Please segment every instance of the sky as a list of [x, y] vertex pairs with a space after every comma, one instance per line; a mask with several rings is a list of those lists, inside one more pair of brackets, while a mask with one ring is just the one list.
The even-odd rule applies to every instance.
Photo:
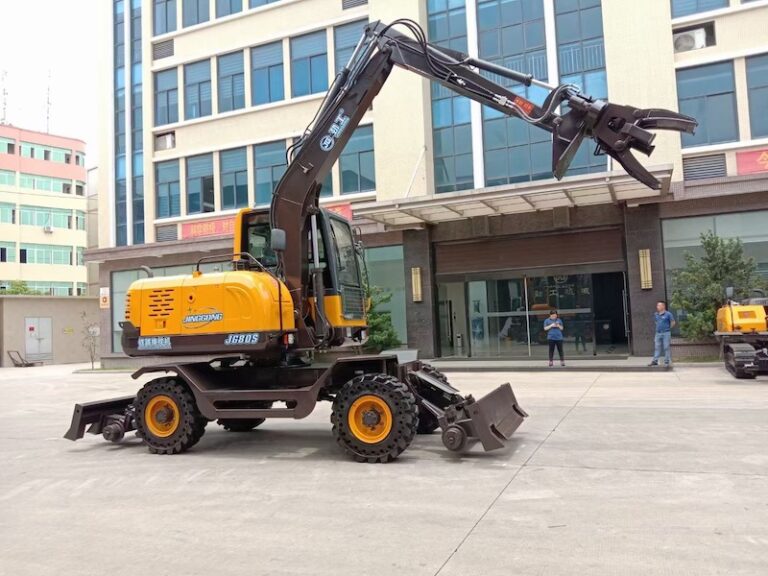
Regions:
[[[108, 0], [0, 0], [0, 21], [2, 25], [0, 36], [0, 120], [3, 108], [3, 87], [7, 92], [6, 122], [18, 127], [81, 139], [87, 143], [87, 167], [94, 167], [98, 161], [99, 131], [98, 105], [99, 77], [99, 37], [96, 4]], [[50, 128], [46, 130], [47, 93], [50, 84]]]

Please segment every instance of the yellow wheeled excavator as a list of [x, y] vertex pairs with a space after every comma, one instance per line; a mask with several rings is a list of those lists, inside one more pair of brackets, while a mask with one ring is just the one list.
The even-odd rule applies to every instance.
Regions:
[[[390, 24], [370, 23], [345, 68], [336, 77], [312, 123], [288, 153], [288, 168], [274, 191], [270, 210], [244, 209], [236, 217], [231, 271], [203, 274], [198, 267], [190, 276], [146, 278], [134, 282], [128, 290], [122, 340], [124, 351], [131, 356], [168, 356], [168, 362], [139, 369], [134, 375], [160, 374], [131, 396], [76, 405], [67, 438], [75, 441], [88, 431], [115, 442], [134, 429], [152, 453], [171, 454], [187, 451], [201, 439], [207, 423], [214, 420], [230, 431], [250, 430], [270, 418], [305, 418], [320, 400], [332, 402], [333, 438], [348, 455], [360, 462], [389, 462], [409, 447], [417, 432], [430, 433], [441, 427], [443, 444], [450, 450], [463, 450], [469, 438], [477, 439], [487, 451], [502, 447], [527, 416], [507, 383], [478, 400], [460, 394], [443, 375], [420, 361], [401, 362], [397, 355], [351, 355], [323, 363], [315, 353], [337, 348], [349, 340], [364, 341], [366, 330], [366, 293], [361, 272], [363, 250], [345, 219], [319, 207], [321, 185], [395, 65], [417, 73], [455, 92], [553, 133], [553, 174], [560, 179], [584, 138], [593, 138], [598, 148], [618, 161], [635, 178], [656, 189], [660, 183], [633, 158], [632, 149], [649, 155], [653, 150], [654, 128], [693, 132], [695, 120], [671, 111], [620, 106], [587, 96], [571, 85], [549, 86], [526, 74], [427, 43], [423, 30], [414, 21], [400, 20]], [[516, 94], [511, 88], [492, 81], [493, 76], [519, 88], [536, 84], [550, 90], [541, 107]], [[206, 354], [204, 361], [173, 362], [173, 355]]]

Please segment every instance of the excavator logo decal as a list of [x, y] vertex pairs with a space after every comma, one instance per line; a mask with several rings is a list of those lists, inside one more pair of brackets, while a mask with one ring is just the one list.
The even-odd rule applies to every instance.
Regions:
[[327, 133], [320, 139], [320, 148], [324, 151], [328, 152], [334, 147], [337, 139], [342, 135], [348, 124], [350, 119], [342, 107], [338, 112], [333, 122], [329, 128]]
[[183, 318], [182, 323], [186, 325], [193, 324], [193, 326], [186, 326], [189, 328], [202, 328], [213, 322], [217, 322], [223, 320], [224, 316], [223, 314], [214, 308], [209, 308], [202, 311], [193, 312], [190, 308], [190, 313]]

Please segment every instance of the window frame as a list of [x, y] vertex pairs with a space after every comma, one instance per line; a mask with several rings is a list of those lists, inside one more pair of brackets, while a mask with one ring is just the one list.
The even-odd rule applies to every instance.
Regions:
[[[243, 11], [243, 4], [242, 0], [216, 0], [216, 18], [223, 18]], [[226, 4], [226, 10], [223, 8]], [[239, 8], [235, 7], [239, 4]]]
[[[209, 0], [182, 0], [182, 28], [190, 27], [210, 21], [210, 5]], [[194, 7], [194, 18], [189, 23], [187, 20], [187, 7], [191, 5]], [[204, 18], [200, 14], [204, 12]]]
[[[153, 36], [156, 36], [176, 31], [177, 27], [176, 16], [176, 0], [153, 0]], [[162, 21], [163, 25], [161, 30], [160, 21], [158, 16], [160, 8], [164, 11]]]
[[[722, 144], [740, 141], [740, 130], [738, 120], [738, 105], [736, 93], [736, 80], [734, 60], [723, 60], [717, 62], [682, 68], [676, 70], [676, 83], [678, 99], [678, 108], [682, 113], [686, 113], [687, 105], [683, 104], [704, 99], [704, 114], [696, 114], [699, 126], [695, 135], [687, 134], [681, 134], [681, 145], [683, 149]], [[693, 71], [713, 70], [719, 67], [727, 67], [731, 82], [729, 90], [722, 90], [722, 83], [717, 84], [719, 90], [693, 96], [681, 97], [681, 75], [689, 75]], [[732, 127], [734, 132], [724, 139], [711, 140], [709, 136], [709, 132], [706, 121], [709, 114], [708, 103], [710, 99], [730, 95], [730, 111], [735, 122], [725, 124]], [[706, 141], [698, 141], [703, 135], [707, 135]], [[716, 116], [723, 116], [722, 110]]]
[[[321, 29], [309, 33], [296, 36], [290, 38], [291, 82], [291, 96], [294, 98], [312, 95], [326, 91], [329, 87], [328, 68], [327, 37], [327, 29]], [[318, 36], [323, 35], [322, 52], [310, 53], [295, 59], [294, 55], [297, 50], [296, 45], [300, 40], [305, 39], [311, 36]], [[323, 71], [324, 77], [316, 87], [315, 85], [315, 74], [312, 72], [318, 68]], [[298, 78], [308, 78], [308, 84], [306, 91], [297, 84]], [[302, 74], [297, 71], [297, 66], [303, 66], [306, 61], [308, 74]]]
[[[157, 127], [173, 124], [179, 122], [178, 81], [178, 69], [176, 67], [165, 70], [154, 72], [154, 126]], [[173, 87], [159, 89], [159, 85], [161, 77], [174, 78], [174, 83]], [[160, 104], [164, 101], [165, 119], [161, 119], [161, 108]], [[171, 108], [171, 94], [175, 95], [175, 104]]]
[[[750, 56], [745, 59], [745, 67], [747, 79], [747, 86], [748, 110], [750, 121], [751, 139], [768, 137], [768, 114], [765, 112], [768, 107], [768, 51], [767, 53]], [[765, 77], [761, 84], [755, 85], [754, 73], [750, 74], [750, 68], [753, 66], [757, 67], [762, 65], [765, 66]], [[761, 99], [755, 96], [756, 91], [763, 95]], [[757, 122], [762, 121], [764, 126], [760, 127]], [[764, 64], [760, 61], [765, 60]]]
[[[254, 145], [253, 150], [254, 180], [254, 203], [257, 205], [264, 205], [270, 202], [276, 186], [287, 168], [286, 157], [286, 144], [284, 140], [274, 140], [276, 141], [265, 142]], [[281, 160], [279, 163], [271, 162], [264, 162], [264, 157], [281, 152], [278, 156]], [[265, 195], [259, 193], [265, 191], [263, 187], [268, 184], [270, 189], [266, 199], [262, 198]], [[260, 175], [269, 174], [269, 180], [260, 181]]]
[[[251, 105], [256, 106], [285, 100], [285, 65], [282, 51], [283, 45], [282, 39], [278, 41], [250, 48], [251, 70]], [[255, 56], [260, 49], [264, 49], [273, 46], [279, 46], [280, 50], [280, 59], [279, 63], [256, 66], [256, 60]], [[267, 100], [263, 101], [258, 100], [259, 92], [257, 88], [257, 83], [261, 72], [265, 73]], [[279, 82], [273, 78], [273, 71], [279, 79]]]
[[[374, 132], [372, 123], [360, 126], [355, 130], [350, 138], [348, 143], [338, 160], [339, 165], [341, 182], [340, 189], [340, 194], [345, 195], [369, 192], [375, 192], [376, 188], [375, 159]], [[370, 154], [372, 158], [373, 177], [372, 180], [373, 186], [370, 188], [363, 188], [362, 182], [363, 178], [362, 173], [362, 156]], [[353, 171], [356, 176], [357, 184], [351, 188], [347, 188], [347, 180], [345, 177], [345, 164], [350, 164], [355, 167]], [[362, 140], [370, 138], [370, 147], [367, 146], [359, 150], [355, 150], [354, 147], [357, 143], [353, 141], [356, 136]]]
[[[240, 147], [220, 151], [220, 170], [221, 210], [237, 209], [248, 206], [248, 186], [247, 147]], [[233, 156], [243, 154], [241, 168], [225, 171], [225, 156], [229, 155]], [[227, 190], [231, 187], [231, 201], [228, 201], [227, 194]]]
[[[218, 113], [224, 113], [244, 109], [245, 107], [245, 64], [244, 51], [241, 50], [217, 56], [217, 78], [218, 82], [217, 91], [217, 95]], [[222, 70], [222, 60], [229, 58], [236, 58], [239, 54], [239, 72], [223, 74]], [[222, 87], [229, 83], [230, 96], [226, 96], [223, 92]], [[238, 80], [242, 89], [239, 95], [236, 90]], [[242, 97], [242, 101], [237, 99]]]
[[[213, 111], [212, 86], [210, 64], [210, 59], [184, 64], [184, 94], [185, 98], [184, 111], [184, 119], [188, 120], [206, 117], [212, 115]], [[200, 80], [193, 82], [188, 82], [188, 75], [192, 67], [197, 66], [201, 68], [203, 64], [207, 64], [207, 80]], [[197, 114], [190, 114], [190, 97], [193, 93], [196, 94]], [[204, 89], [207, 84], [208, 96], [207, 101], [203, 99]]]
[[[155, 187], [156, 209], [156, 219], [171, 218], [180, 216], [180, 176], [179, 159], [155, 163]], [[161, 172], [165, 168], [175, 168], [175, 179], [161, 180], [160, 176]], [[167, 215], [161, 211], [163, 199], [167, 201]], [[174, 210], [174, 195], [177, 199], [176, 205], [178, 209]]]
[[[207, 213], [215, 211], [214, 168], [213, 155], [211, 152], [185, 158], [186, 170], [186, 178], [187, 214], [198, 214]], [[209, 161], [210, 171], [198, 176], [190, 176], [190, 161], [197, 161], [195, 160]], [[190, 209], [193, 195], [198, 195], [197, 202], [198, 208], [194, 210]], [[192, 192], [192, 188], [198, 189]], [[208, 196], [209, 202], [205, 201]]]

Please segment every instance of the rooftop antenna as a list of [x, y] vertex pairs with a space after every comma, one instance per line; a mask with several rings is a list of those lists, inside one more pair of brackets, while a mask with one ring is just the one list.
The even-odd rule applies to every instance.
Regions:
[[48, 75], [47, 95], [46, 102], [46, 133], [50, 133], [50, 124], [51, 108], [52, 104], [51, 99], [51, 71], [49, 68]]
[[1, 75], [2, 83], [2, 113], [0, 117], [0, 125], [5, 125], [7, 122], [7, 99], [8, 95], [7, 86], [7, 71], [3, 70]]

